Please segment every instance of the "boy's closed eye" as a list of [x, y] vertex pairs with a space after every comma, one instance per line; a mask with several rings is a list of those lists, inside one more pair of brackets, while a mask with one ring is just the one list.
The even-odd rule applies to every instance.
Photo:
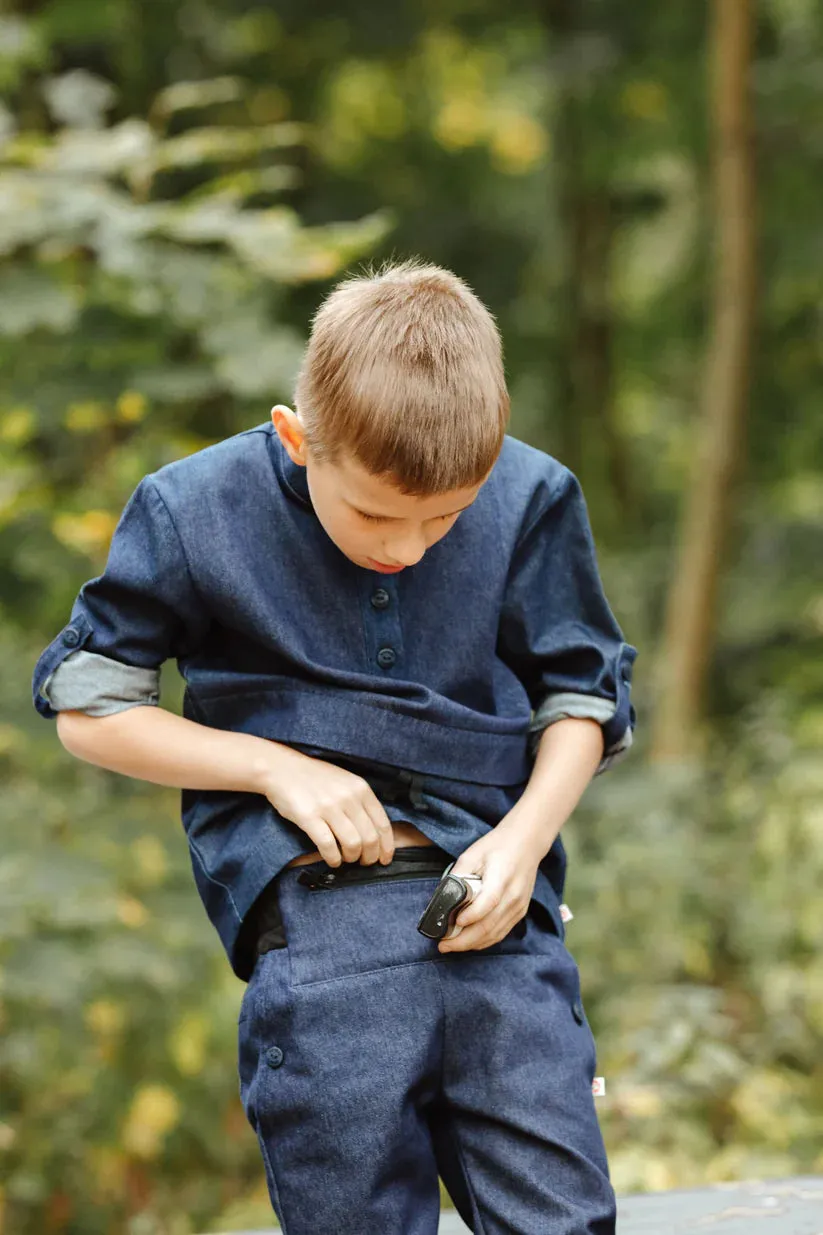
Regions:
[[[355, 512], [363, 519], [370, 522], [377, 522], [383, 523], [395, 521], [389, 516], [375, 516], [359, 510]], [[435, 517], [432, 521], [444, 521], [452, 518], [462, 512], [456, 512], [453, 514], [448, 514]]]

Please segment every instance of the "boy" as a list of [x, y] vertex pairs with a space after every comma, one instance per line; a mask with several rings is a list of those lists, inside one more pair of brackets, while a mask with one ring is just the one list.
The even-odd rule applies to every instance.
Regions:
[[[69, 623], [40, 657], [34, 675], [34, 701], [72, 754], [123, 774], [182, 788], [182, 810], [197, 886], [238, 976], [247, 981], [238, 1025], [241, 1098], [261, 1147], [272, 1203], [286, 1235], [436, 1235], [439, 1172], [467, 1224], [486, 1235], [604, 1235], [615, 1230], [614, 1198], [592, 1097], [595, 1052], [559, 910], [566, 868], [559, 832], [591, 777], [628, 749], [635, 720], [628, 689], [635, 649], [625, 643], [602, 592], [583, 498], [575, 478], [553, 458], [504, 436], [509, 410], [497, 324], [466, 284], [449, 272], [414, 260], [339, 284], [318, 310], [291, 409], [279, 404], [268, 422], [162, 468], [142, 481], [122, 512], [103, 575], [83, 585]], [[445, 867], [455, 858], [454, 874], [480, 874], [483, 889], [455, 920], [462, 932], [435, 945], [415, 927]], [[182, 718], [158, 708], [159, 665], [173, 655], [187, 682]]]

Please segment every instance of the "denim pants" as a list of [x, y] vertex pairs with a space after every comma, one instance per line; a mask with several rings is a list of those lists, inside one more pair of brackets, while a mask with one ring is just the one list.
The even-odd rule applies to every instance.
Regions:
[[285, 1235], [437, 1235], [440, 1175], [465, 1223], [479, 1235], [615, 1235], [615, 1201], [591, 1089], [596, 1066], [594, 1041], [581, 1003], [578, 967], [539, 904], [500, 942], [481, 951], [444, 954], [415, 927], [438, 882], [436, 874], [314, 891], [297, 881], [305, 866], [286, 869], [275, 880], [287, 945], [260, 955], [244, 996], [239, 1021], [240, 1096], [247, 1116], [259, 1139], [272, 1203]]

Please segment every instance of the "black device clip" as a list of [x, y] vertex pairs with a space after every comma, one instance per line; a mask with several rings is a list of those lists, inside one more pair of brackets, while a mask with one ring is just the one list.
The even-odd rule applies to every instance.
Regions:
[[452, 862], [444, 871], [432, 897], [418, 922], [417, 929], [423, 935], [437, 941], [447, 937], [451, 938], [456, 936], [462, 928], [455, 926], [454, 920], [458, 911], [463, 905], [472, 901], [479, 891], [482, 882], [479, 876], [457, 876], [450, 873], [454, 864]]

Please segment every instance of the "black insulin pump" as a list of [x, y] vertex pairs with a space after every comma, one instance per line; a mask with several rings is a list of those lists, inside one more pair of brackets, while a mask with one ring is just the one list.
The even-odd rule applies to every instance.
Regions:
[[454, 920], [460, 908], [473, 901], [481, 889], [482, 881], [480, 877], [471, 875], [456, 876], [450, 873], [454, 863], [450, 863], [443, 873], [439, 883], [431, 899], [418, 922], [417, 928], [420, 933], [433, 940], [456, 937], [463, 928], [454, 924]]

